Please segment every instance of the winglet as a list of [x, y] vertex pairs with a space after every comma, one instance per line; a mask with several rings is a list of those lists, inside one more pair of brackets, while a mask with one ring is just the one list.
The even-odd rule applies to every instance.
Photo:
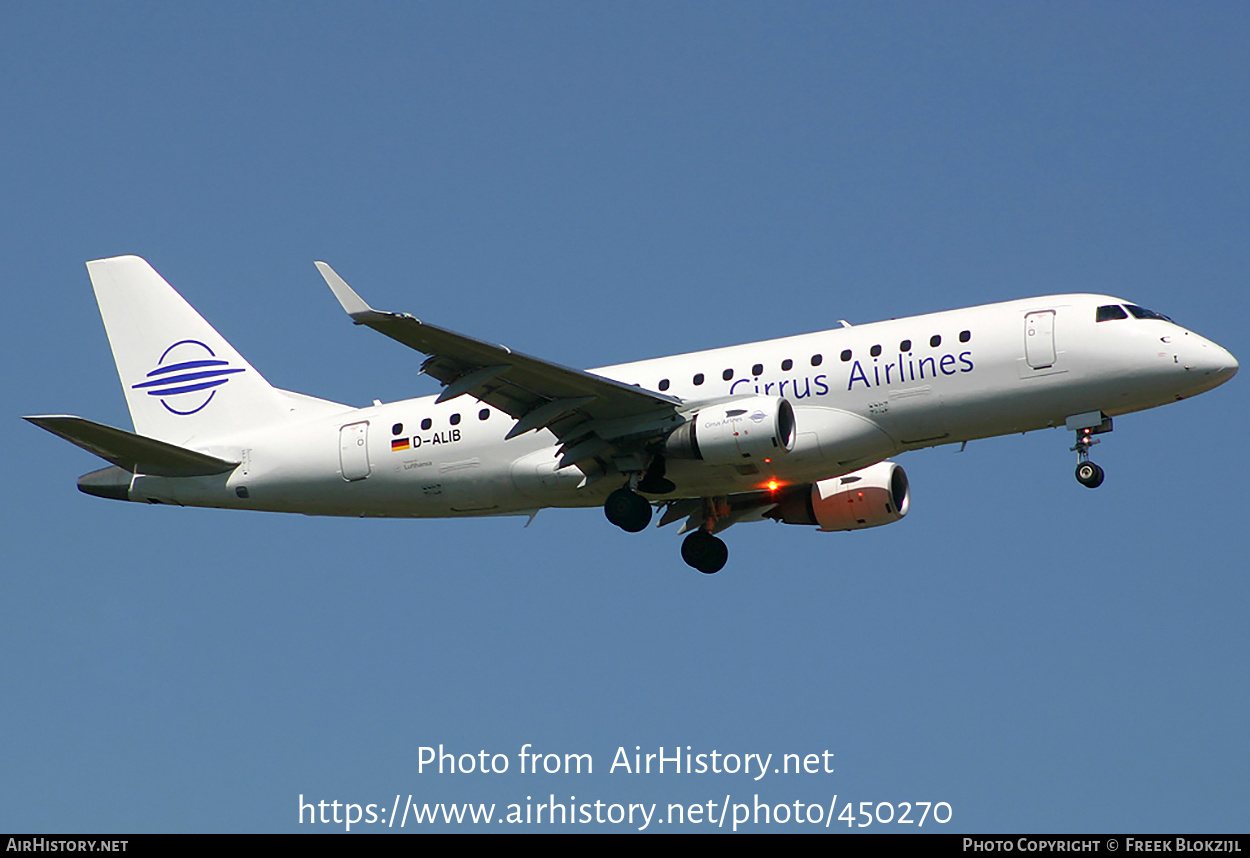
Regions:
[[318, 261], [314, 263], [329, 287], [347, 314], [353, 317], [374, 311], [332, 268], [328, 263]]

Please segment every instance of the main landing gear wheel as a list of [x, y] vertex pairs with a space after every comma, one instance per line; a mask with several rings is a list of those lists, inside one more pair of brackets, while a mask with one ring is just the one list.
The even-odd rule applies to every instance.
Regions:
[[613, 524], [630, 533], [640, 532], [646, 528], [652, 518], [652, 507], [644, 497], [626, 488], [622, 488], [610, 493], [604, 505], [605, 516]]
[[728, 558], [728, 548], [722, 540], [701, 529], [689, 534], [683, 542], [681, 549], [682, 558], [688, 565], [705, 574], [714, 574], [725, 566]]
[[1078, 464], [1075, 473], [1076, 479], [1083, 485], [1091, 489], [1099, 487], [1103, 483], [1105, 476], [1104, 470], [1095, 463], [1089, 461], [1085, 461]]

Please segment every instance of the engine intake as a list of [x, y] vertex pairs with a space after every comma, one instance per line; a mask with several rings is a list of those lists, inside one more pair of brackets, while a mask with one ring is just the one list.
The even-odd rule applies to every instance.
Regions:
[[782, 397], [747, 396], [705, 407], [689, 416], [687, 421], [673, 430], [665, 441], [664, 452], [670, 457], [701, 460], [712, 464], [742, 464], [787, 453], [795, 446], [796, 428], [793, 406]]
[[896, 522], [907, 514], [910, 501], [909, 483], [903, 468], [892, 462], [886, 461], [843, 476], [822, 480], [787, 494], [766, 516], [787, 524], [816, 525], [823, 531], [841, 531], [868, 528]]

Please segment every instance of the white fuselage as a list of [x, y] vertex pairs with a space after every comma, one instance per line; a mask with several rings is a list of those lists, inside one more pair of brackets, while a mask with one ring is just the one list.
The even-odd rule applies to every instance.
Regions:
[[[1221, 384], [1236, 372], [1237, 362], [1223, 347], [1159, 317], [1095, 320], [1098, 306], [1126, 304], [1110, 296], [1074, 294], [1041, 297], [912, 317], [595, 369], [592, 373], [692, 402], [753, 394], [785, 397], [794, 407], [798, 435], [792, 451], [748, 468], [669, 458], [667, 475], [678, 488], [653, 500], [719, 496], [840, 476], [910, 449], [1063, 425], [1069, 416], [1099, 411], [1112, 417], [1189, 397]], [[622, 483], [618, 475], [587, 482], [578, 467], [557, 468], [557, 439], [545, 429], [504, 440], [514, 419], [466, 395], [440, 404], [431, 396], [350, 410], [310, 406], [308, 417], [196, 449], [242, 464], [228, 475], [175, 479], [137, 475], [130, 488], [130, 498], [188, 505], [356, 516], [437, 517], [517, 513], [547, 507], [595, 506]]]

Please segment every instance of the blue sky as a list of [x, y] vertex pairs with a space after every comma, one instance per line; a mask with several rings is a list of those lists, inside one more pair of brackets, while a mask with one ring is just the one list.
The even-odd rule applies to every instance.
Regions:
[[[99, 461], [18, 419], [22, 413], [69, 413], [130, 427], [83, 261], [128, 252], [144, 256], [275, 385], [357, 405], [437, 392], [413, 352], [347, 322], [310, 262], [325, 258], [372, 302], [573, 366], [592, 366], [1061, 290], [1109, 292], [1152, 307], [1247, 358], [1250, 11], [1242, 4], [137, 4], [0, 6], [0, 152], [3, 162], [5, 445], [10, 452], [0, 607], [0, 831], [299, 831], [297, 798], [390, 805], [397, 794], [423, 801], [687, 802], [949, 802], [954, 831], [1245, 831], [1250, 774], [1245, 502], [1247, 401], [1242, 378], [1192, 401], [1120, 419], [1096, 455], [1109, 477], [1096, 493], [1075, 484], [1068, 434], [1050, 431], [904, 455], [914, 494], [910, 515], [894, 526], [848, 535], [755, 523], [728, 530], [730, 567], [708, 578], [683, 566], [671, 530], [624, 535], [595, 510], [543, 512], [527, 530], [522, 520], [364, 521], [144, 507], [82, 496], [73, 481]], [[608, 774], [616, 749], [691, 747], [695, 753], [835, 753], [834, 773], [788, 776]], [[419, 748], [509, 754], [507, 775], [419, 773]], [[592, 754], [594, 775], [520, 775], [515, 756], [526, 742], [546, 752]]]

